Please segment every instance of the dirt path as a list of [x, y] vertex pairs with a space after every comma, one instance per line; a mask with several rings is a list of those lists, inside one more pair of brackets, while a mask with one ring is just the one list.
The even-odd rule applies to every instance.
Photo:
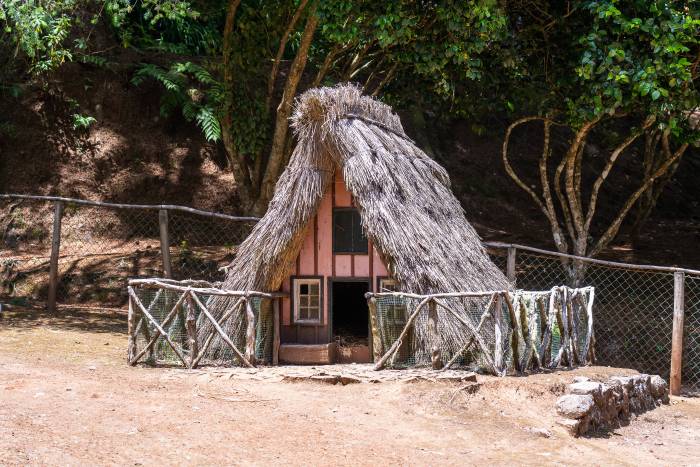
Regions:
[[473, 395], [458, 391], [455, 383], [405, 382], [363, 383], [344, 386], [304, 382], [281, 382], [277, 373], [269, 370], [256, 375], [238, 371], [203, 371], [192, 373], [177, 369], [129, 368], [124, 364], [124, 316], [80, 312], [61, 319], [19, 314], [0, 320], [0, 464], [14, 465], [41, 464], [189, 464], [390, 464], [550, 464], [685, 465], [700, 464], [700, 399], [674, 399], [672, 404], [644, 414], [628, 426], [596, 437], [573, 439], [556, 425], [553, 405], [559, 391], [578, 374], [595, 375], [620, 374], [626, 371], [595, 367], [570, 372], [503, 379], [480, 377], [483, 386]]

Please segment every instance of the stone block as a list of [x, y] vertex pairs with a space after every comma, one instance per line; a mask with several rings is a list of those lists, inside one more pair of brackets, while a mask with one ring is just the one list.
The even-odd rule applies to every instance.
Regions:
[[556, 403], [558, 413], [570, 419], [581, 419], [590, 413], [595, 404], [593, 396], [589, 394], [567, 394], [559, 398]]

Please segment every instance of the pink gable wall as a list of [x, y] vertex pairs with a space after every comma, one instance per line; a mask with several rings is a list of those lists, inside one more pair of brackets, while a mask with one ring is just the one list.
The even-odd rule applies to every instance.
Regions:
[[[357, 278], [371, 278], [371, 287], [373, 291], [376, 287], [377, 278], [389, 275], [376, 250], [370, 242], [368, 250], [370, 254], [341, 254], [333, 255], [332, 250], [332, 213], [333, 207], [349, 207], [353, 205], [352, 195], [348, 192], [342, 179], [337, 172], [334, 181], [322, 200], [316, 216], [308, 225], [302, 249], [289, 277], [283, 282], [282, 291], [291, 293], [291, 276], [322, 276], [324, 307], [322, 330], [316, 329], [316, 340], [325, 342], [322, 334], [330, 335], [326, 326], [329, 322], [329, 314], [330, 306], [329, 301], [328, 278], [352, 277]], [[285, 298], [282, 302], [282, 326], [292, 326], [291, 317], [291, 298]]]

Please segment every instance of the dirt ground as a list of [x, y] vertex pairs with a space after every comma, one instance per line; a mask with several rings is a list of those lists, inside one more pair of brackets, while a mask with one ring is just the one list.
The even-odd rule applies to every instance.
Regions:
[[128, 367], [125, 363], [125, 314], [91, 310], [61, 310], [62, 317], [49, 317], [36, 312], [11, 312], [0, 320], [0, 465], [40, 465], [255, 464], [431, 464], [700, 465], [700, 399], [673, 398], [671, 404], [643, 414], [626, 427], [575, 440], [556, 425], [554, 401], [575, 375], [601, 376], [632, 373], [628, 370], [599, 367], [505, 379], [478, 376], [481, 387], [471, 393], [460, 389], [460, 383], [391, 381], [343, 385], [283, 381], [284, 372], [319, 372], [321, 368], [264, 369], [253, 373], [244, 370], [212, 369], [193, 371], [168, 368]]

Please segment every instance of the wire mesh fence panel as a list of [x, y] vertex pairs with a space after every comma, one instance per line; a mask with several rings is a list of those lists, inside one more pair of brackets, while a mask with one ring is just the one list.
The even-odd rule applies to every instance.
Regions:
[[234, 256], [238, 245], [246, 238], [254, 226], [254, 222], [246, 222], [220, 218], [209, 218], [183, 212], [171, 211], [169, 215], [169, 234], [173, 279], [187, 279], [194, 278], [212, 281], [222, 281], [225, 275], [221, 268], [230, 263]]
[[[576, 264], [556, 253], [531, 252], [527, 247], [518, 246], [516, 265], [516, 286], [521, 289], [545, 289], [564, 283], [591, 286], [595, 287], [595, 341], [596, 363], [604, 365], [634, 368], [642, 372], [660, 375], [669, 379], [672, 342], [674, 299], [674, 268], [665, 270], [642, 266], [617, 264], [610, 262], [603, 264], [583, 259]], [[700, 391], [700, 275], [687, 271], [685, 275], [685, 310], [682, 373], [682, 383], [685, 390]], [[505, 272], [508, 245], [489, 245], [489, 252], [493, 260]]]
[[61, 229], [61, 239], [58, 274], [58, 287], [57, 302], [63, 304], [93, 304], [106, 307], [124, 307], [127, 301], [126, 282], [128, 278], [162, 276], [163, 268], [160, 251], [157, 211], [132, 209], [112, 209], [68, 204], [64, 208]]
[[[118, 205], [87, 205], [79, 200], [63, 200], [60, 221], [60, 245], [57, 267], [56, 299], [58, 304], [106, 307], [125, 307], [127, 302], [126, 283], [128, 278], [151, 277], [164, 277], [166, 269], [161, 248], [162, 222], [158, 209]], [[23, 305], [32, 303], [39, 305], [47, 301], [49, 289], [51, 246], [57, 200], [10, 198], [0, 198], [0, 297], [7, 303]], [[220, 269], [232, 260], [237, 247], [252, 229], [255, 221], [232, 218], [212, 213], [197, 214], [173, 209], [168, 211], [166, 230], [168, 234], [171, 269], [174, 278], [194, 278], [214, 281], [223, 280], [224, 272]]]
[[53, 203], [0, 199], [0, 289], [0, 295], [7, 303], [23, 305], [33, 301], [43, 301], [47, 298], [53, 216]]
[[687, 389], [696, 393], [700, 393], [700, 275], [692, 275], [686, 274], [685, 279], [685, 309], [684, 332], [684, 349], [683, 354], [682, 377], [683, 383]]
[[[140, 361], [151, 364], [186, 366], [209, 365], [242, 366], [246, 347], [248, 322], [246, 300], [250, 303], [255, 322], [254, 362], [258, 364], [268, 364], [272, 362], [273, 344], [273, 320], [270, 300], [257, 297], [245, 299], [238, 297], [225, 297], [226, 306], [221, 306], [221, 296], [192, 289], [188, 291], [151, 287], [133, 287], [135, 298], [132, 302], [131, 313], [133, 346], [129, 352], [130, 363], [134, 364]], [[212, 305], [215, 301], [220, 305], [216, 308], [220, 315], [212, 315]], [[191, 339], [187, 325], [193, 326], [195, 338]], [[191, 323], [187, 323], [189, 315], [193, 318]], [[210, 327], [213, 318], [216, 325]], [[224, 331], [225, 339], [219, 331]]]

